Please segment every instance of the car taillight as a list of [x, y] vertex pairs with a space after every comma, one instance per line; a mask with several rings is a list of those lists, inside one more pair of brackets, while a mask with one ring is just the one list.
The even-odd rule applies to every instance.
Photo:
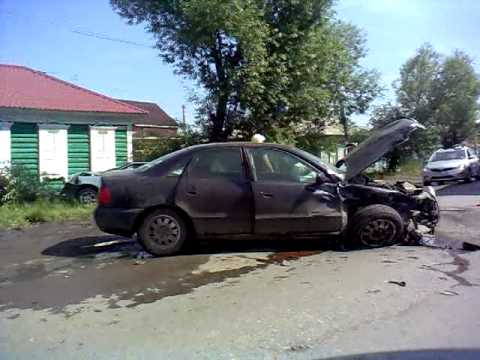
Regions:
[[98, 204], [99, 206], [103, 206], [108, 205], [111, 201], [111, 194], [109, 189], [104, 185], [102, 185], [99, 192], [98, 197]]

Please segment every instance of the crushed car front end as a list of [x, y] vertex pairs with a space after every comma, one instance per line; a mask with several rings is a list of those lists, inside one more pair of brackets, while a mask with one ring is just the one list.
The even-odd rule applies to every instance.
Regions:
[[392, 185], [379, 183], [372, 181], [365, 184], [345, 184], [340, 187], [340, 193], [350, 217], [351, 217], [361, 209], [371, 205], [386, 205], [396, 210], [402, 218], [405, 228], [405, 243], [414, 243], [418, 240], [422, 233], [433, 233], [439, 220], [439, 211], [438, 200], [435, 191], [432, 187], [425, 187], [423, 188], [407, 182], [398, 182]]

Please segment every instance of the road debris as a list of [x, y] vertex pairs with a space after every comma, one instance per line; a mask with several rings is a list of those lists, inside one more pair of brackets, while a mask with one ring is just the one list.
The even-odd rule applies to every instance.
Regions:
[[382, 291], [379, 289], [369, 289], [371, 290], [367, 290], [367, 294], [374, 294], [379, 293]]
[[406, 282], [404, 281], [395, 281], [391, 280], [386, 282], [388, 283], [397, 285], [401, 287], [405, 287], [406, 286]]
[[460, 294], [454, 291], [446, 290], [439, 292], [440, 294], [448, 296], [456, 296]]

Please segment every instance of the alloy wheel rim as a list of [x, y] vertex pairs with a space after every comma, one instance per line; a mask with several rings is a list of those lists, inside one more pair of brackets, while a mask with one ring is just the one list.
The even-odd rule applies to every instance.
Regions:
[[397, 233], [396, 227], [394, 223], [390, 220], [386, 219], [377, 219], [370, 222], [360, 230], [360, 240], [364, 245], [372, 247], [380, 247], [384, 245], [392, 242], [395, 237]]
[[148, 236], [151, 241], [155, 243], [155, 245], [161, 248], [170, 248], [176, 245], [179, 240], [181, 235], [180, 226], [178, 222], [172, 217], [168, 215], [160, 215], [152, 219], [148, 227]]
[[89, 192], [82, 192], [80, 195], [80, 202], [85, 203], [91, 203], [96, 202], [96, 199], [97, 195], [92, 191], [87, 191]]

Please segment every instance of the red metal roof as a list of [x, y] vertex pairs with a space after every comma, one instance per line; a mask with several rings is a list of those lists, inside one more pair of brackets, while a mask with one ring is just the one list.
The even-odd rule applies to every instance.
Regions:
[[171, 117], [162, 109], [155, 103], [151, 102], [137, 101], [121, 99], [117, 99], [121, 102], [126, 103], [144, 110], [149, 113], [141, 119], [143, 120], [138, 120], [136, 125], [138, 126], [142, 124], [164, 126], [179, 127], [175, 120]]
[[147, 112], [139, 108], [91, 91], [75, 85], [53, 77], [42, 72], [31, 69], [23, 66], [0, 64], [0, 107], [45, 110], [84, 112], [118, 113], [127, 114], [146, 114]]

